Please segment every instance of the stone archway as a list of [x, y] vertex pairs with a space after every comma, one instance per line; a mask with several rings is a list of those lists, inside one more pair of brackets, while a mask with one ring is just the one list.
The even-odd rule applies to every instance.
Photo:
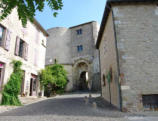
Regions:
[[74, 65], [73, 72], [73, 77], [74, 83], [73, 81], [74, 85], [73, 83], [74, 90], [86, 91], [87, 89], [87, 91], [91, 88], [90, 85], [91, 84], [90, 80], [91, 82], [90, 77], [91, 79], [90, 74], [91, 76], [90, 67], [90, 63], [89, 65], [88, 61], [82, 60], [77, 61]]

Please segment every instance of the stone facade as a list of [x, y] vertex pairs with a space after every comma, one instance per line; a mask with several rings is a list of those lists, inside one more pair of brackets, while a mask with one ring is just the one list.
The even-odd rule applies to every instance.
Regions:
[[[9, 41], [7, 44], [7, 50], [2, 44], [0, 47], [0, 68], [1, 72], [0, 77], [0, 81], [1, 91], [6, 83], [7, 83], [11, 73], [12, 73], [13, 69], [11, 63], [14, 60], [19, 60], [23, 63], [22, 68], [24, 72], [24, 77], [22, 85], [22, 95], [31, 96], [37, 96], [40, 91], [39, 87], [38, 76], [37, 76], [39, 71], [45, 67], [45, 62], [46, 42], [46, 37], [48, 34], [47, 35], [46, 30], [43, 34], [44, 28], [41, 32], [41, 28], [39, 28], [39, 24], [35, 19], [35, 23], [28, 22], [27, 27], [23, 29], [21, 22], [18, 18], [17, 12], [15, 8], [12, 13], [4, 20], [0, 22], [1, 27], [5, 27], [5, 31], [9, 31], [11, 35], [7, 36], [9, 35], [6, 36], [9, 37]], [[21, 57], [17, 54], [20, 54], [15, 52], [17, 51], [17, 38], [19, 38], [19, 41], [25, 43], [21, 46], [19, 45], [18, 47], [22, 47], [23, 48]], [[24, 49], [24, 44], [27, 44], [27, 50], [25, 47]], [[32, 90], [32, 94], [30, 94], [31, 89]], [[20, 49], [21, 48], [18, 48], [20, 53]], [[3, 35], [3, 40], [4, 38], [4, 33]], [[24, 55], [24, 51], [25, 53], [25, 58]], [[27, 56], [26, 58], [26, 54], [27, 52]], [[32, 84], [29, 83], [33, 82], [32, 83]]]
[[[122, 108], [123, 111], [130, 111], [134, 112], [135, 111], [146, 110], [146, 108], [153, 108], [148, 106], [143, 105], [143, 95], [158, 95], [158, 86], [157, 82], [158, 70], [158, 47], [157, 49], [158, 41], [157, 42], [158, 34], [157, 35], [158, 28], [158, 21], [157, 23], [158, 15], [158, 9], [157, 5], [153, 2], [145, 2], [147, 3], [142, 2], [138, 3], [134, 2], [135, 0], [132, 2], [127, 4], [126, 2], [120, 2], [120, 4], [113, 2], [107, 4], [106, 9], [104, 15], [104, 24], [106, 22], [103, 29], [100, 31], [101, 39], [99, 38], [97, 42], [101, 44], [97, 45], [100, 51], [101, 67], [101, 74], [106, 74], [106, 69], [109, 69], [109, 61], [112, 68], [113, 76], [116, 72], [116, 87], [111, 85], [112, 91], [116, 90], [115, 94], [112, 94], [115, 99], [112, 98], [112, 104], [118, 107]], [[106, 100], [109, 100], [106, 89], [105, 90], [103, 86], [102, 91], [103, 98], [104, 96]], [[151, 104], [155, 108], [157, 104], [152, 102], [156, 101], [156, 98], [153, 98]], [[109, 4], [112, 7], [109, 10]], [[101, 82], [103, 83], [103, 77]], [[104, 33], [101, 35], [102, 31]], [[117, 87], [118, 81], [119, 83]], [[116, 104], [117, 98], [118, 100]]]
[[[107, 25], [104, 31], [104, 33], [102, 37], [102, 40], [100, 44], [100, 62], [101, 68], [102, 90], [102, 96], [108, 101], [112, 104], [119, 108], [120, 102], [119, 102], [118, 79], [118, 71], [116, 58], [116, 48], [115, 43], [114, 28], [112, 14], [112, 12], [110, 12], [107, 22]], [[111, 82], [109, 83], [106, 78], [106, 77], [109, 72], [111, 68], [112, 70], [112, 77], [113, 77]]]
[[87, 23], [68, 28], [59, 27], [50, 29], [48, 31], [49, 34], [47, 46], [46, 59], [46, 65], [53, 64], [53, 63], [55, 59], [59, 62], [57, 63], [63, 64], [65, 68], [68, 72], [68, 76], [69, 82], [66, 89], [68, 91], [77, 90], [80, 76], [83, 71], [88, 72], [89, 82], [90, 88], [93, 90], [99, 90], [100, 80], [100, 74], [99, 76], [100, 71], [98, 64], [99, 66], [98, 50], [95, 49], [95, 44], [97, 37], [98, 30], [99, 28], [97, 23], [95, 22], [90, 22], [88, 23]]

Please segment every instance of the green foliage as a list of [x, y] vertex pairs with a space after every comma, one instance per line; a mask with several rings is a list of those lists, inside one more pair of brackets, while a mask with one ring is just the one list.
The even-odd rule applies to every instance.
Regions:
[[111, 76], [109, 72], [106, 77], [109, 84], [111, 81]]
[[112, 82], [112, 69], [110, 69], [110, 70], [106, 76], [108, 83]]
[[18, 94], [20, 93], [20, 89], [23, 75], [22, 69], [21, 71], [22, 62], [18, 61], [14, 61], [12, 62], [13, 66], [13, 73], [12, 73], [8, 82], [5, 86], [3, 91], [2, 94], [2, 103], [0, 104], [5, 105], [21, 105], [21, 104], [18, 98]]
[[18, 15], [20, 20], [22, 21], [22, 25], [25, 27], [27, 23], [27, 20], [31, 20], [29, 21], [33, 22], [33, 18], [35, 15], [35, 13], [38, 9], [38, 11], [42, 12], [44, 8], [45, 3], [46, 4], [50, 7], [52, 11], [54, 11], [53, 15], [56, 17], [57, 13], [56, 11], [59, 10], [61, 10], [63, 6], [62, 0], [1, 0], [0, 7], [2, 9], [1, 11], [2, 15], [0, 17], [1, 21], [2, 20], [8, 16], [15, 7], [17, 8]]
[[40, 74], [40, 78], [41, 88], [44, 86], [48, 85], [50, 83], [54, 83], [53, 77], [52, 76], [52, 72], [50, 66], [48, 66], [43, 70], [42, 70]]
[[47, 66], [44, 70], [41, 71], [40, 78], [41, 86], [44, 86], [45, 92], [46, 95], [49, 96], [53, 93], [63, 93], [64, 91], [64, 89], [67, 83], [67, 73], [63, 66], [60, 64], [55, 63], [55, 64]]

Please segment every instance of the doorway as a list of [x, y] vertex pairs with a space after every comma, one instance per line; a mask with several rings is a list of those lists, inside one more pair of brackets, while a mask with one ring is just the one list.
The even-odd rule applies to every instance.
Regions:
[[0, 61], [0, 92], [2, 89], [3, 80], [4, 74], [4, 63], [1, 63]]
[[88, 72], [84, 71], [80, 74], [79, 85], [78, 89], [84, 91], [88, 90], [88, 83], [89, 85], [88, 80]]
[[37, 96], [37, 76], [32, 74], [31, 74], [30, 85], [30, 94], [28, 95], [33, 96]]
[[25, 82], [25, 71], [23, 70], [22, 72], [23, 74], [21, 86], [21, 92], [20, 90], [21, 96], [25, 96], [24, 92]]

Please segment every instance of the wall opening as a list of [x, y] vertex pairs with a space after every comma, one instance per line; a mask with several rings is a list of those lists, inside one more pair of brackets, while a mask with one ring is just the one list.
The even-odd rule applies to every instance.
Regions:
[[78, 64], [77, 62], [74, 72], [74, 78], [76, 81], [75, 80], [75, 84], [74, 88], [75, 86], [74, 90], [84, 91], [88, 91], [90, 88], [90, 82], [89, 84], [90, 76], [90, 72], [88, 70], [88, 64], [85, 62], [79, 62]]
[[5, 64], [1, 62], [0, 63], [0, 92], [2, 89], [3, 82], [4, 72]]
[[142, 99], [144, 108], [146, 109], [158, 111], [158, 94], [152, 94], [150, 95], [142, 95]]
[[80, 74], [80, 76], [78, 88], [80, 90], [84, 91], [88, 90], [88, 72], [84, 71]]
[[28, 95], [33, 96], [37, 96], [37, 76], [33, 74], [31, 74], [30, 85], [30, 94]]

